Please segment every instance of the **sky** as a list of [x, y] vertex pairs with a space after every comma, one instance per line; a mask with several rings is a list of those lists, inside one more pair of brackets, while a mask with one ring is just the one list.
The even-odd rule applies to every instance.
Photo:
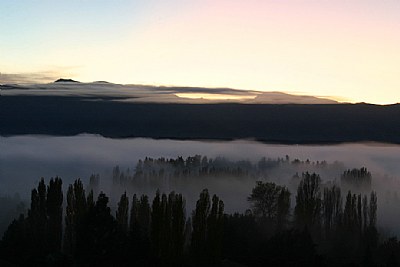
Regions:
[[400, 103], [400, 0], [327, 1], [212, 0], [107, 0], [17, 0], [0, 0], [0, 83], [4, 83], [5, 77], [12, 77], [15, 82], [49, 82], [62, 77], [87, 82], [102, 80], [116, 83], [131, 84], [219, 87], [267, 91], [277, 91], [326, 97], [349, 102], [366, 102], [378, 104]]

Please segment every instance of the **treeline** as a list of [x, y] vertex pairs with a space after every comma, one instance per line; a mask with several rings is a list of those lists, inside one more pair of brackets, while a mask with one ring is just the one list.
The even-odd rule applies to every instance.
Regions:
[[248, 161], [242, 161], [234, 162], [218, 157], [214, 159], [209, 159], [205, 156], [196, 155], [194, 156], [190, 156], [185, 159], [183, 157], [171, 158], [172, 159], [161, 158], [155, 159], [148, 157], [137, 162], [136, 166], [132, 172], [128, 169], [124, 172], [117, 165], [113, 169], [113, 184], [125, 186], [129, 184], [142, 183], [155, 183], [162, 179], [180, 179], [198, 177], [204, 177], [211, 176], [216, 177], [220, 176], [243, 177], [255, 177], [256, 173], [253, 164]]
[[148, 157], [142, 160], [139, 160], [133, 170], [129, 169], [123, 170], [118, 166], [113, 167], [112, 180], [114, 185], [124, 187], [128, 185], [139, 186], [145, 184], [152, 186], [159, 186], [160, 182], [165, 180], [174, 181], [184, 181], [189, 178], [225, 177], [248, 178], [256, 179], [267, 178], [273, 170], [279, 169], [289, 173], [312, 171], [318, 173], [323, 172], [331, 176], [335, 176], [344, 170], [343, 164], [338, 162], [330, 163], [323, 161], [316, 161], [293, 159], [292, 161], [289, 156], [274, 159], [262, 157], [257, 163], [246, 160], [236, 161], [232, 161], [222, 157], [210, 158], [206, 156], [196, 155], [185, 158], [181, 157], [167, 159], [163, 157], [155, 159]]
[[357, 191], [370, 191], [371, 189], [372, 177], [371, 173], [367, 170], [368, 169], [364, 167], [360, 169], [354, 169], [345, 171], [342, 175], [341, 178], [341, 185], [348, 190]]
[[[356, 266], [366, 266], [367, 261], [374, 266], [374, 261], [382, 261], [372, 256], [378, 250], [377, 215], [377, 197], [375, 192], [371, 192], [370, 195], [352, 194], [350, 190], [345, 197], [342, 196], [341, 189], [336, 185], [321, 187], [321, 180], [318, 174], [303, 173], [296, 193], [293, 214], [290, 213], [290, 192], [286, 187], [277, 185], [273, 183], [266, 183], [258, 182], [248, 200], [252, 203], [254, 220], [264, 227], [264, 239], [276, 242], [281, 246], [280, 254], [292, 263], [286, 266], [296, 265], [298, 255], [290, 260], [286, 258], [291, 255], [290, 250], [294, 244], [305, 242], [304, 246], [311, 248], [316, 247], [307, 252], [313, 252], [308, 259], [310, 265], [345, 266], [350, 263]], [[275, 239], [279, 235], [283, 240]], [[264, 241], [260, 240], [260, 247]], [[289, 242], [283, 244], [278, 242]], [[287, 237], [289, 240], [284, 241]]]
[[18, 194], [14, 194], [13, 196], [8, 196], [6, 195], [0, 196], [0, 236], [2, 235], [7, 228], [11, 221], [19, 216], [19, 214], [25, 213], [27, 208], [25, 203]]
[[211, 196], [206, 188], [201, 192], [194, 211], [188, 216], [185, 209], [185, 200], [182, 195], [172, 192], [168, 194], [157, 191], [153, 199], [145, 195], [129, 197], [126, 193], [121, 195], [114, 215], [109, 206], [109, 198], [101, 191], [96, 198], [92, 190], [87, 191], [79, 179], [69, 186], [64, 200], [61, 178], [50, 179], [48, 186], [43, 179], [31, 193], [31, 205], [27, 216], [22, 215], [11, 223], [0, 244], [0, 259], [15, 264], [26, 266], [160, 266], [164, 265], [177, 266], [371, 266], [399, 266], [400, 244], [395, 237], [381, 242], [377, 227], [378, 200], [375, 192], [365, 195], [348, 192], [343, 195], [341, 189], [335, 185], [322, 187], [319, 174], [306, 172], [302, 174], [294, 199], [287, 187], [268, 182], [257, 182], [248, 198], [251, 208], [242, 214], [224, 214], [224, 202], [216, 195]]
[[1, 242], [0, 251], [1, 259], [23, 266], [68, 266], [72, 265], [85, 266], [130, 266], [134, 264], [169, 265], [194, 264], [198, 262], [211, 263], [218, 262], [222, 256], [222, 238], [224, 211], [224, 203], [215, 195], [211, 197], [207, 189], [203, 190], [191, 216], [186, 218], [185, 201], [182, 195], [172, 192], [167, 195], [158, 191], [152, 201], [145, 195], [140, 196], [134, 195], [130, 201], [125, 192], [121, 197], [114, 217], [109, 206], [109, 199], [102, 191], [95, 200], [93, 190], [87, 193], [81, 181], [77, 180], [69, 186], [66, 195], [65, 224], [63, 224], [63, 201], [62, 182], [61, 178], [54, 178], [46, 185], [44, 179], [40, 181], [38, 187], [31, 191], [31, 206], [26, 217], [22, 213], [19, 218], [13, 221], [5, 233]]

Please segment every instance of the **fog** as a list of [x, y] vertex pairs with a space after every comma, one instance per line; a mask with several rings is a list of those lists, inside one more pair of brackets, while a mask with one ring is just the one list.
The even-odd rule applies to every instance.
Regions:
[[[268, 180], [289, 186], [293, 198], [296, 192], [294, 188], [290, 188], [290, 180], [296, 172], [309, 171], [318, 172], [324, 182], [340, 180], [340, 175], [345, 169], [367, 167], [373, 176], [372, 188], [378, 192], [378, 225], [393, 233], [400, 233], [396, 226], [400, 224], [400, 208], [396, 201], [400, 183], [400, 146], [373, 143], [357, 144], [325, 145], [312, 146], [308, 145], [287, 145], [265, 144], [248, 140], [232, 141], [192, 141], [158, 140], [140, 138], [130, 139], [110, 139], [92, 135], [81, 135], [72, 137], [28, 136], [0, 137], [0, 196], [7, 197], [18, 193], [22, 199], [29, 200], [31, 189], [38, 185], [41, 176], [48, 180], [52, 177], [59, 176], [63, 179], [64, 189], [77, 178], [81, 178], [87, 185], [91, 174], [98, 173], [100, 177], [100, 189], [111, 195], [111, 205], [115, 206], [119, 194], [125, 190], [131, 195], [134, 192], [139, 194], [146, 193], [152, 196], [157, 188], [167, 192], [173, 190], [185, 194], [188, 214], [193, 207], [200, 191], [204, 188], [208, 188], [211, 194], [217, 194], [224, 200], [226, 212], [243, 211], [250, 207], [246, 200], [256, 180]], [[121, 170], [134, 170], [138, 161], [146, 157], [159, 158], [175, 158], [179, 156], [185, 157], [201, 155], [211, 158], [222, 157], [232, 161], [247, 160], [255, 164], [263, 157], [274, 159], [290, 156], [290, 160], [299, 159], [303, 161], [328, 161], [329, 168], [317, 169], [311, 164], [304, 167], [271, 169], [266, 176], [242, 179], [231, 177], [220, 177], [194, 180], [177, 183], [166, 183], [143, 187], [116, 188], [112, 186], [112, 169], [118, 164]]]

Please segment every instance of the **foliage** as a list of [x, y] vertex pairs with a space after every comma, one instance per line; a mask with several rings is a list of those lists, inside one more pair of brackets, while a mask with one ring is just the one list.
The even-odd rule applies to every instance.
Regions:
[[[244, 213], [224, 214], [224, 202], [215, 194], [211, 197], [207, 189], [202, 190], [191, 217], [186, 220], [185, 201], [182, 195], [174, 192], [167, 194], [158, 191], [150, 202], [148, 195], [134, 196], [130, 202], [127, 193], [121, 194], [114, 217], [109, 206], [109, 199], [102, 191], [95, 197], [92, 189], [87, 194], [81, 181], [77, 180], [69, 186], [66, 194], [65, 225], [63, 236], [62, 206], [63, 200], [62, 182], [60, 178], [51, 179], [47, 186], [43, 178], [31, 193], [31, 204], [27, 216], [22, 215], [10, 224], [0, 243], [0, 260], [23, 266], [146, 266], [210, 266], [243, 264], [249, 266], [375, 266], [398, 266], [400, 243], [394, 238], [378, 242], [379, 235], [376, 227], [378, 202], [375, 191], [368, 195], [354, 194], [349, 191], [343, 201], [340, 188], [335, 185], [324, 187], [322, 195], [320, 177], [316, 174], [304, 173], [298, 187], [293, 221], [290, 220], [290, 193], [287, 188], [271, 183], [257, 182], [248, 199], [253, 206], [253, 211], [248, 210]], [[275, 222], [277, 227], [266, 233], [264, 217]], [[198, 159], [194, 158], [190, 164], [198, 166]]]
[[280, 228], [284, 228], [286, 224], [290, 208], [290, 192], [286, 187], [277, 185], [274, 183], [267, 182], [265, 183], [258, 181], [253, 189], [251, 194], [248, 198], [248, 201], [252, 204], [253, 210], [254, 215], [273, 222]]

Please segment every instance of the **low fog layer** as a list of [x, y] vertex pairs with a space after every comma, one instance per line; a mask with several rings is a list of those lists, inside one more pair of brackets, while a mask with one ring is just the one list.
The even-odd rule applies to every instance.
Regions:
[[[249, 179], [241, 179], [230, 177], [222, 177], [185, 182], [184, 186], [163, 186], [128, 188], [128, 193], [144, 193], [152, 195], [158, 187], [167, 192], [173, 190], [183, 193], [187, 201], [188, 212], [192, 209], [200, 191], [204, 188], [208, 188], [212, 194], [216, 193], [225, 201], [226, 212], [243, 211], [250, 207], [246, 200], [257, 179], [269, 180], [289, 186], [290, 180], [297, 171], [314, 171], [319, 173], [324, 182], [338, 180], [345, 169], [367, 167], [372, 174], [372, 188], [378, 192], [379, 211], [379, 225], [397, 233], [396, 225], [400, 225], [400, 209], [393, 200], [399, 191], [400, 167], [400, 146], [379, 144], [348, 144], [325, 146], [271, 145], [248, 141], [216, 142], [139, 139], [111, 139], [90, 135], [83, 135], [72, 137], [26, 136], [0, 137], [0, 195], [13, 197], [14, 193], [19, 193], [23, 199], [29, 199], [31, 189], [37, 185], [41, 176], [47, 180], [58, 175], [63, 179], [64, 189], [77, 178], [81, 178], [87, 186], [91, 174], [100, 174], [100, 188], [112, 196], [111, 205], [115, 205], [118, 196], [125, 188], [116, 189], [112, 187], [112, 168], [119, 164], [121, 171], [134, 170], [138, 161], [146, 157], [159, 158], [171, 158], [201, 155], [211, 158], [222, 157], [233, 161], [248, 160], [255, 164], [263, 157], [274, 159], [290, 157], [290, 160], [299, 159], [303, 161], [326, 161], [335, 168], [317, 169], [311, 165], [299, 169], [287, 168], [272, 169], [266, 176]], [[290, 188], [293, 198], [296, 193], [295, 188]]]
[[[43, 84], [32, 84], [10, 85], [5, 84], [0, 86], [3, 95], [15, 96], [16, 95], [41, 96], [69, 96], [107, 99], [107, 98], [118, 101], [125, 101], [141, 103], [194, 103], [198, 104], [211, 103], [222, 103], [226, 102], [233, 103], [260, 104], [287, 104], [291, 103], [302, 104], [336, 104], [337, 102], [327, 99], [310, 96], [292, 95], [280, 92], [265, 92], [250, 90], [243, 90], [227, 88], [178, 87], [153, 86], [137, 85], [126, 85], [114, 84], [106, 82], [80, 83], [66, 80], [59, 80], [59, 82]], [[7, 83], [6, 79], [3, 83]]]

